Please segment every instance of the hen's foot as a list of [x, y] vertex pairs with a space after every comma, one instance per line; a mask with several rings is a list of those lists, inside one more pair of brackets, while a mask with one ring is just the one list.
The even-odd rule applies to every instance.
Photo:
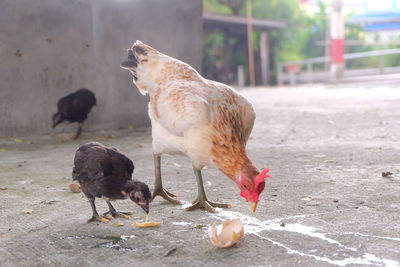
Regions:
[[106, 223], [110, 220], [108, 219], [98, 215], [93, 215], [92, 218], [91, 218], [86, 222], [88, 223], [97, 221], [99, 222]]
[[204, 209], [210, 212], [214, 213], [218, 213], [218, 211], [214, 208], [230, 208], [233, 206], [230, 204], [216, 203], [205, 200], [199, 201], [201, 200], [196, 200], [191, 203], [193, 204], [188, 207], [184, 208], [187, 211], [189, 211], [197, 209]]
[[179, 205], [183, 204], [178, 200], [176, 195], [169, 192], [162, 187], [155, 189], [152, 195], [151, 201], [153, 201], [153, 200], [156, 196], [160, 196], [171, 203]]
[[128, 216], [133, 214], [133, 212], [120, 212], [114, 211], [116, 212], [109, 211], [103, 214], [103, 216], [109, 220], [113, 218], [120, 218], [129, 219], [130, 217], [131, 216]]

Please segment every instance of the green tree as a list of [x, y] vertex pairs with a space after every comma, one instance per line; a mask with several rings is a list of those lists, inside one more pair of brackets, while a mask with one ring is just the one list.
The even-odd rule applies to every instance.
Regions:
[[[308, 22], [298, 3], [298, 0], [252, 0], [252, 7], [253, 17], [258, 18], [283, 21], [287, 24], [283, 29], [270, 31], [269, 35], [270, 55], [270, 64], [272, 68], [277, 61], [284, 61], [299, 60], [305, 58], [304, 51], [308, 32], [304, 30]], [[245, 35], [239, 36], [222, 29], [211, 33], [207, 32], [204, 41], [204, 51], [203, 70], [206, 76], [212, 78], [216, 78], [226, 83], [229, 78], [227, 73], [235, 74], [237, 65], [247, 65], [247, 43]], [[232, 15], [246, 16], [246, 0], [204, 0], [204, 10], [208, 12]], [[258, 53], [259, 34], [255, 31], [254, 36], [255, 53]], [[225, 73], [225, 78], [217, 77], [218, 72]]]

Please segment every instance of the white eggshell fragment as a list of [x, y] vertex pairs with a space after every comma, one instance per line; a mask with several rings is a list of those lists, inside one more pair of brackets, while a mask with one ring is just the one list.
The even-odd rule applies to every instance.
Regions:
[[211, 229], [210, 238], [212, 244], [218, 247], [223, 248], [227, 248], [232, 246], [240, 240], [244, 235], [244, 228], [241, 219], [237, 218], [237, 219], [228, 220], [222, 222], [222, 229], [218, 235], [217, 232], [217, 224], [216, 222], [211, 225]]

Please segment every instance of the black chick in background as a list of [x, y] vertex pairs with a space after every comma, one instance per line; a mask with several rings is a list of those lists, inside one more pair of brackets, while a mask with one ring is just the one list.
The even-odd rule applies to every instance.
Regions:
[[59, 124], [64, 121], [73, 122], [78, 122], [78, 128], [73, 140], [79, 137], [81, 133], [82, 129], [81, 125], [87, 118], [88, 113], [91, 111], [92, 107], [96, 105], [96, 101], [95, 94], [89, 90], [85, 88], [81, 88], [75, 92], [65, 96], [60, 99], [57, 103], [58, 112], [54, 114], [52, 118], [53, 122], [53, 129]]

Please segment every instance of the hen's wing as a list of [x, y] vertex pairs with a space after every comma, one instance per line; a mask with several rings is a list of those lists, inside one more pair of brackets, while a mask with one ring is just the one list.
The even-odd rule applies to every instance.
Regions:
[[164, 128], [176, 136], [182, 136], [187, 129], [194, 125], [205, 124], [209, 122], [209, 112], [210, 112], [208, 99], [204, 95], [201, 88], [197, 86], [193, 87], [180, 83], [179, 85], [175, 84], [172, 84], [166, 88], [157, 91], [155, 95], [151, 99], [150, 106], [152, 119], [157, 121]]
[[238, 118], [236, 118], [240, 121], [241, 129], [241, 133], [243, 137], [243, 140], [246, 144], [248, 140], [253, 128], [256, 116], [256, 114], [253, 105], [244, 98], [242, 96], [242, 98], [239, 104], [238, 105], [239, 110], [240, 108], [240, 112], [236, 114], [238, 114]]
[[172, 83], [169, 87], [158, 90], [151, 100], [151, 108], [152, 118], [171, 133], [177, 136], [182, 136], [185, 131], [192, 126], [197, 125], [219, 125], [219, 131], [229, 131], [235, 129], [234, 135], [239, 135], [240, 141], [246, 143], [252, 130], [255, 119], [255, 113], [252, 105], [249, 101], [229, 87], [220, 83], [209, 81], [207, 84], [191, 82], [185, 83]]

